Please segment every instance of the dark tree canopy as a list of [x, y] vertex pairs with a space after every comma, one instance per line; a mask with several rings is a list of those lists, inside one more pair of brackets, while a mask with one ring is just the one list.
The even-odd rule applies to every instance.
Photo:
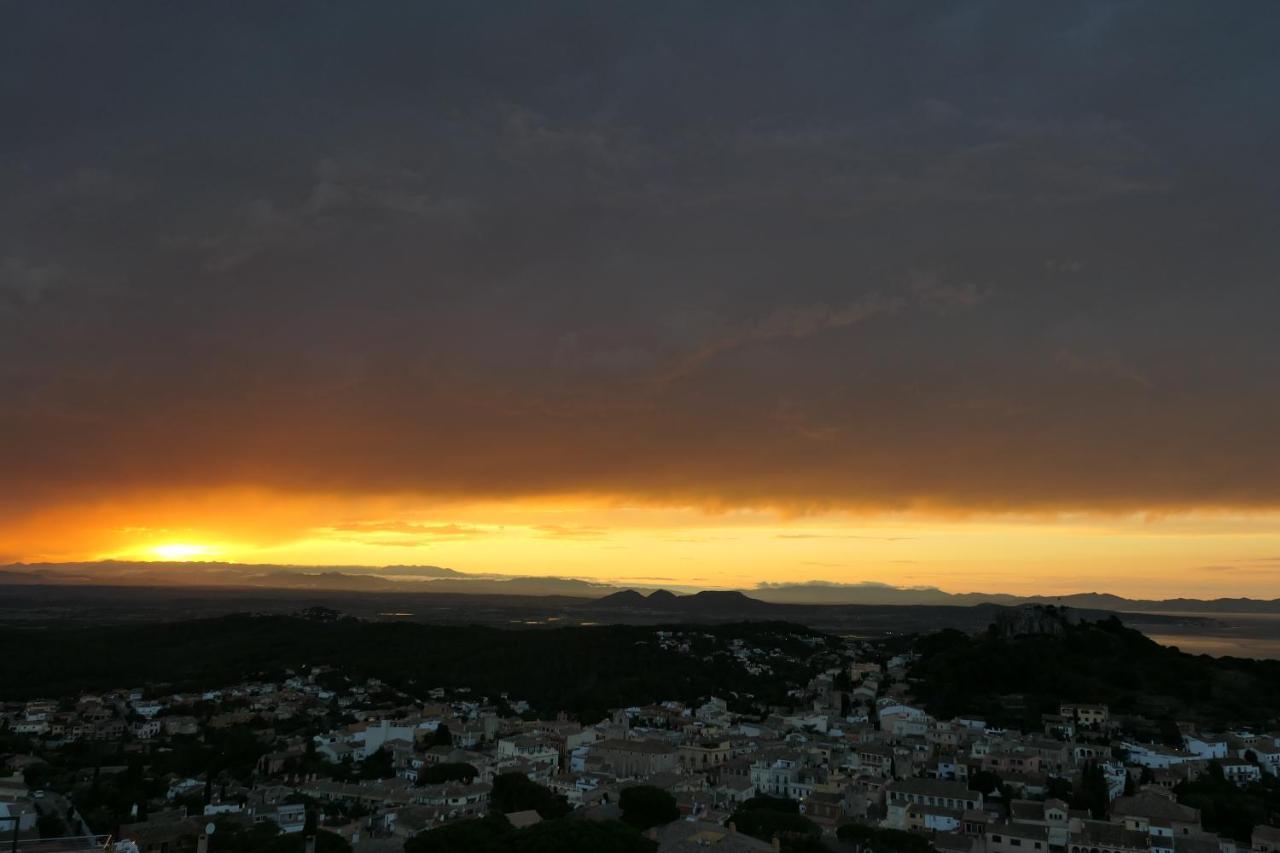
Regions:
[[1273, 823], [1280, 814], [1280, 779], [1264, 774], [1262, 782], [1253, 782], [1240, 786], [1225, 778], [1220, 765], [1215, 761], [1210, 763], [1208, 769], [1194, 780], [1181, 783], [1174, 789], [1179, 802], [1201, 810], [1201, 821], [1206, 830], [1224, 835], [1246, 843], [1250, 841], [1253, 828], [1258, 824]]
[[430, 766], [420, 771], [418, 779], [419, 784], [428, 784], [432, 785], [455, 781], [469, 782], [479, 776], [479, 771], [470, 763], [442, 763]]
[[484, 818], [458, 822], [421, 833], [405, 842], [405, 853], [655, 853], [656, 843], [643, 837], [635, 829], [617, 821], [555, 820], [545, 821], [528, 828], [517, 830], [498, 812]]
[[495, 853], [508, 849], [504, 844], [507, 837], [514, 831], [507, 819], [499, 812], [494, 812], [483, 818], [456, 822], [420, 833], [404, 842], [405, 853]]
[[[1059, 620], [1055, 630], [1018, 634], [994, 627], [975, 638], [950, 629], [917, 639], [915, 649], [922, 657], [912, 670], [914, 692], [931, 713], [943, 719], [973, 713], [991, 722], [1031, 730], [1040, 728], [1040, 714], [1055, 713], [1063, 700], [1107, 703], [1113, 712], [1134, 713], [1169, 721], [1167, 736], [1177, 736], [1169, 714], [1214, 725], [1263, 724], [1275, 718], [1280, 705], [1280, 661], [1194, 656], [1160, 645], [1112, 617], [1098, 622], [1074, 622], [1060, 613], [1045, 617]], [[1006, 700], [1012, 694], [1021, 698], [1017, 704]]]
[[745, 802], [733, 813], [728, 822], [733, 823], [738, 831], [764, 841], [772, 841], [775, 836], [781, 842], [783, 853], [808, 853], [825, 849], [821, 842], [821, 827], [798, 813], [798, 804], [792, 800], [764, 796], [753, 798]]
[[[740, 637], [795, 653], [795, 661], [777, 663], [769, 674], [754, 675], [711, 656], [681, 654], [654, 646], [650, 627], [618, 625], [515, 631], [476, 626], [452, 626], [343, 620], [328, 622], [285, 616], [236, 615], [180, 622], [76, 627], [47, 626], [39, 629], [0, 627], [0, 657], [9, 662], [7, 677], [0, 680], [0, 699], [26, 699], [130, 683], [167, 682], [176, 690], [217, 688], [252, 675], [275, 676], [309, 661], [324, 660], [338, 672], [361, 679], [372, 677], [411, 693], [426, 685], [445, 683], [468, 686], [478, 693], [494, 696], [506, 691], [524, 697], [543, 714], [565, 710], [591, 723], [604, 717], [609, 709], [673, 698], [694, 702], [707, 695], [750, 694], [761, 702], [783, 702], [789, 683], [804, 683], [814, 672], [807, 662], [812, 650], [793, 637], [814, 632], [792, 623], [762, 622], [698, 626], [698, 632], [722, 638]], [[251, 768], [259, 755], [238, 755], [234, 763]], [[441, 726], [434, 743], [450, 745], [449, 732]], [[35, 641], [43, 650], [38, 660], [24, 653]]]
[[840, 841], [854, 844], [865, 850], [873, 850], [877, 853], [930, 853], [933, 849], [928, 840], [923, 836], [898, 830], [881, 828], [851, 823], [840, 826], [837, 830], [837, 837]]
[[527, 778], [522, 772], [502, 773], [495, 778], [490, 796], [490, 807], [502, 813], [531, 810], [536, 810], [545, 821], [562, 817], [571, 810], [566, 798]]
[[622, 820], [629, 825], [643, 831], [651, 827], [667, 824], [679, 818], [680, 813], [674, 796], [666, 791], [651, 785], [640, 785], [622, 789], [619, 800], [619, 806], [622, 812]]

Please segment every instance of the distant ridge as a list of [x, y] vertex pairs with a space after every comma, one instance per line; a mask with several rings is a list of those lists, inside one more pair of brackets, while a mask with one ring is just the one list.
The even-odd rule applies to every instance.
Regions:
[[1084, 592], [1057, 596], [975, 592], [952, 593], [933, 587], [902, 587], [876, 582], [838, 583], [820, 581], [760, 584], [745, 591], [707, 591], [683, 595], [664, 589], [653, 590], [625, 588], [603, 581], [563, 577], [468, 573], [441, 566], [302, 566], [298, 565], [106, 560], [62, 563], [0, 564], [0, 586], [206, 588], [387, 593], [434, 593], [512, 596], [557, 596], [575, 599], [583, 606], [628, 608], [666, 613], [695, 609], [762, 608], [766, 605], [882, 605], [968, 607], [979, 605], [1017, 606], [1025, 604], [1051, 604], [1086, 610], [1140, 613], [1237, 614], [1280, 614], [1280, 599], [1226, 598], [1210, 599], [1175, 598], [1160, 600], [1132, 599], [1108, 593]]
[[682, 609], [732, 610], [737, 611], [765, 608], [771, 606], [766, 602], [751, 597], [740, 591], [732, 590], [724, 591], [709, 590], [699, 592], [689, 596], [675, 597], [676, 604]]
[[949, 593], [933, 587], [900, 587], [873, 582], [844, 584], [819, 582], [783, 584], [763, 584], [749, 593], [759, 600], [774, 603], [818, 605], [840, 605], [853, 604], [971, 606], [979, 604], [995, 604], [1005, 606], [1040, 604], [1064, 606], [1080, 609], [1126, 612], [1245, 613], [1265, 613], [1280, 614], [1280, 599], [1225, 598], [1209, 599], [1178, 598], [1158, 600], [1128, 598], [1108, 593], [1089, 592], [1058, 595], [1019, 596], [1005, 593], [985, 593], [981, 592]]
[[755, 599], [738, 590], [707, 590], [688, 595], [677, 595], [665, 589], [656, 590], [646, 596], [634, 590], [628, 589], [607, 595], [593, 601], [582, 603], [583, 607], [616, 609], [621, 608], [687, 615], [720, 615], [747, 614], [776, 609], [779, 605]]
[[598, 606], [611, 607], [645, 607], [647, 603], [646, 597], [636, 590], [627, 589], [612, 593], [596, 600], [594, 604]]

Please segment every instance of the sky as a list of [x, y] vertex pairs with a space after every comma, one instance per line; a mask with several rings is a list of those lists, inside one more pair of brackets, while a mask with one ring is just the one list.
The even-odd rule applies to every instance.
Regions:
[[1280, 126], [1279, 4], [1198, 2], [670, 3], [0, 2], [0, 562], [207, 559], [261, 563], [446, 566], [459, 570], [722, 587], [809, 580], [931, 585], [952, 591], [1280, 596]]

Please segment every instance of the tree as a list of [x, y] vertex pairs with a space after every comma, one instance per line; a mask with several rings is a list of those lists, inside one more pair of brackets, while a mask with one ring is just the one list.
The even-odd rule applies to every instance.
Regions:
[[64, 837], [68, 835], [67, 825], [62, 818], [55, 814], [42, 814], [37, 821], [37, 829], [41, 838], [57, 838]]
[[[1069, 803], [1072, 797], [1072, 785], [1069, 779], [1063, 777], [1053, 776], [1048, 779], [1046, 790], [1046, 799], [1059, 799]], [[972, 780], [970, 784], [972, 788]]]
[[738, 831], [764, 841], [771, 841], [775, 836], [779, 839], [783, 853], [806, 853], [823, 850], [820, 827], [798, 812], [798, 804], [791, 800], [766, 797], [756, 797], [744, 802], [727, 821], [733, 823]]
[[215, 820], [216, 830], [208, 839], [210, 853], [253, 853], [269, 846], [281, 834], [279, 829], [274, 823], [267, 821], [246, 826], [234, 820]]
[[1093, 761], [1088, 761], [1082, 771], [1080, 783], [1070, 804], [1072, 808], [1089, 810], [1093, 818], [1097, 820], [1105, 819], [1110, 803], [1109, 787], [1102, 766]]
[[437, 746], [447, 746], [451, 747], [453, 745], [452, 736], [449, 727], [444, 723], [440, 723], [433, 734], [432, 745]]
[[418, 774], [418, 784], [429, 785], [441, 784], [453, 781], [464, 781], [469, 783], [479, 775], [479, 771], [472, 765], [468, 763], [441, 763], [426, 768]]
[[[298, 833], [282, 834], [269, 843], [262, 847], [254, 849], [251, 853], [304, 853], [306, 841], [305, 837], [308, 833]], [[351, 845], [342, 836], [323, 830], [318, 830], [314, 833], [316, 838], [316, 853], [352, 853]]]
[[981, 770], [969, 776], [968, 784], [970, 789], [980, 792], [985, 796], [990, 796], [1001, 788], [1003, 781], [999, 775], [992, 771], [986, 770]]
[[380, 748], [361, 761], [358, 775], [363, 779], [384, 779], [393, 777], [395, 773], [393, 758], [390, 752], [383, 748]]
[[497, 853], [509, 848], [506, 843], [514, 831], [509, 822], [500, 812], [494, 812], [482, 818], [460, 821], [419, 833], [405, 842], [404, 853]]
[[421, 833], [405, 842], [405, 853], [654, 853], [658, 844], [640, 835], [634, 828], [617, 821], [550, 820], [516, 831], [502, 814], [494, 813], [484, 818], [457, 822]]
[[509, 847], [503, 848], [514, 853], [655, 853], [658, 846], [656, 842], [646, 838], [633, 828], [617, 821], [554, 820], [540, 823], [514, 833]]
[[29, 789], [37, 790], [46, 788], [57, 772], [50, 764], [42, 762], [30, 765], [23, 770], [23, 781]]
[[836, 833], [838, 840], [854, 845], [859, 851], [875, 851], [875, 853], [932, 853], [933, 849], [926, 837], [894, 829], [884, 829], [852, 823], [839, 826]]
[[571, 809], [565, 797], [554, 793], [549, 789], [530, 780], [525, 774], [517, 772], [502, 773], [495, 778], [490, 796], [490, 807], [502, 813], [530, 810], [536, 810], [545, 821], [562, 817], [567, 814]]
[[667, 824], [679, 818], [680, 813], [674, 797], [666, 791], [652, 785], [639, 785], [623, 789], [619, 798], [619, 806], [622, 812], [622, 822], [642, 831], [655, 826]]
[[1280, 782], [1269, 776], [1261, 783], [1250, 783], [1241, 787], [1226, 779], [1218, 762], [1211, 762], [1207, 772], [1201, 774], [1193, 781], [1183, 781], [1174, 790], [1179, 803], [1200, 809], [1202, 824], [1206, 830], [1231, 837], [1243, 842], [1248, 842], [1255, 825], [1269, 822], [1268, 816], [1280, 812]]
[[738, 807], [738, 811], [748, 811], [764, 809], [795, 814], [799, 814], [799, 802], [791, 798], [774, 797], [769, 795], [761, 794], [752, 797], [742, 802]]

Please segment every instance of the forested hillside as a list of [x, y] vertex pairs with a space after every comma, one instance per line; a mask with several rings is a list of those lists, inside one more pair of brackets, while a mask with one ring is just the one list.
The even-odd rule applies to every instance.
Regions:
[[[277, 616], [241, 615], [171, 623], [60, 629], [0, 629], [0, 698], [13, 699], [74, 694], [83, 690], [168, 683], [175, 689], [220, 686], [257, 676], [276, 677], [286, 670], [324, 664], [361, 677], [376, 677], [415, 696], [435, 686], [463, 686], [494, 697], [503, 692], [528, 701], [543, 714], [563, 710], [597, 719], [610, 708], [674, 698], [690, 701], [711, 694], [750, 694], [759, 702], [781, 701], [788, 684], [803, 683], [819, 661], [813, 648], [795, 638], [816, 635], [809, 629], [784, 623], [750, 623], [690, 628], [690, 652], [659, 648], [654, 628], [615, 626], [525, 630]], [[775, 658], [771, 674], [749, 675], [724, 649], [729, 638], [741, 638], [794, 652], [793, 658]]]
[[974, 637], [952, 630], [921, 637], [914, 647], [923, 657], [912, 670], [914, 694], [936, 715], [979, 714], [992, 721], [1038, 729], [1040, 713], [1055, 712], [1062, 701], [1107, 703], [1114, 712], [1139, 714], [1154, 718], [1192, 719], [1216, 723], [1260, 723], [1280, 717], [1280, 661], [1193, 656], [1158, 644], [1137, 631], [1127, 628], [1116, 618], [1094, 622], [1052, 617], [1046, 629], [1031, 633], [1012, 633], [995, 626]]

